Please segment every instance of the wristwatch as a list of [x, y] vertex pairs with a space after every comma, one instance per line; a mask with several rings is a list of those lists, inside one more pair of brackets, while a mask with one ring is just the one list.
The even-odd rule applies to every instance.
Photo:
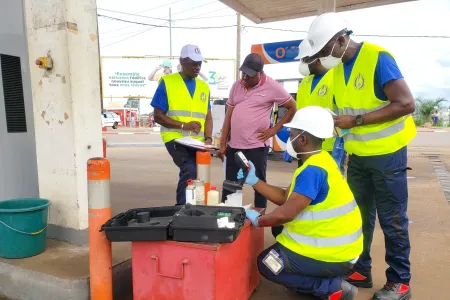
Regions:
[[361, 115], [357, 115], [355, 119], [355, 123], [358, 127], [359, 126], [363, 125], [364, 121], [362, 116]]
[[212, 137], [206, 137], [206, 135], [204, 139], [205, 141], [206, 142], [209, 138], [212, 142]]

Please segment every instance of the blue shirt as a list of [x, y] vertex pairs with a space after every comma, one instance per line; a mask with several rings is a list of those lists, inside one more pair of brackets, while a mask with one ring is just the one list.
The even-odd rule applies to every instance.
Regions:
[[[404, 78], [395, 60], [389, 53], [385, 52], [380, 52], [379, 55], [375, 71], [374, 82], [374, 90], [376, 97], [382, 100], [386, 101], [388, 99], [384, 92], [384, 85], [390, 81]], [[353, 67], [362, 47], [363, 43], [362, 42], [360, 47], [354, 56], [351, 60], [344, 64], [344, 72], [346, 84], [347, 84], [351, 74]]]
[[326, 72], [324, 73], [319, 75], [315, 75], [312, 80], [311, 89], [310, 93], [312, 93], [315, 88], [320, 81], [324, 76], [326, 73]]
[[308, 165], [296, 178], [294, 187], [292, 191], [312, 199], [310, 205], [315, 205], [320, 203], [324, 201], [328, 195], [329, 187], [327, 179], [328, 175], [326, 170], [318, 166]]
[[[167, 92], [164, 80], [161, 80], [152, 99], [151, 104], [152, 107], [160, 109], [165, 113], [168, 111], [168, 99]], [[184, 82], [192, 98], [194, 94], [196, 86], [196, 82], [195, 78], [190, 80], [184, 80]], [[209, 96], [208, 103], [208, 110], [212, 109], [211, 108], [210, 98]]]

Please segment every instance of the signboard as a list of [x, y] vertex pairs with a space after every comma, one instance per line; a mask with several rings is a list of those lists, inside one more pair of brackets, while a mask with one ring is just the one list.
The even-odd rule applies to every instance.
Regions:
[[[102, 90], [104, 98], [152, 98], [158, 85], [158, 81], [163, 75], [177, 72], [180, 68], [178, 58], [172, 59], [161, 57], [101, 57]], [[228, 98], [230, 89], [235, 80], [235, 60], [231, 59], [207, 59], [208, 63], [203, 63], [199, 78], [207, 82], [210, 88], [212, 98]]]
[[259, 54], [264, 60], [265, 64], [285, 63], [290, 62], [295, 62], [299, 59], [295, 59], [298, 55], [298, 48], [302, 40], [292, 40], [294, 41], [289, 41], [270, 43], [252, 45], [251, 52]]

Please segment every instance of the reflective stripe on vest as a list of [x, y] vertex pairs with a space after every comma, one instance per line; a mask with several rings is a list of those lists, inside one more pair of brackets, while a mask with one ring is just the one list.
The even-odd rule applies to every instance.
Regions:
[[340, 216], [347, 214], [351, 212], [356, 208], [357, 208], [357, 204], [355, 200], [352, 201], [342, 206], [341, 206], [329, 209], [317, 211], [308, 211], [300, 213], [296, 218], [296, 220], [322, 220], [334, 218]]
[[182, 133], [180, 129], [170, 128], [169, 128], [162, 126], [160, 128], [160, 132], [171, 132], [175, 133], [175, 132], [179, 133], [183, 136], [192, 136], [192, 137], [196, 136], [200, 137], [201, 135], [203, 138], [204, 132], [202, 131], [198, 133], [187, 131], [182, 131]]
[[284, 228], [283, 233], [287, 235], [296, 242], [304, 244], [315, 247], [323, 247], [344, 246], [358, 241], [362, 235], [362, 228], [353, 233], [347, 235], [335, 237], [327, 238], [319, 238], [292, 233], [290, 233]]
[[206, 118], [206, 114], [202, 113], [194, 112], [179, 110], [170, 110], [165, 114], [169, 117], [178, 116], [186, 117], [199, 118]]
[[351, 133], [344, 135], [344, 140], [347, 141], [354, 141], [365, 142], [382, 138], [391, 136], [398, 132], [402, 131], [405, 127], [405, 120], [401, 120], [401, 121], [390, 126], [384, 129], [375, 132], [363, 134], [357, 134]]

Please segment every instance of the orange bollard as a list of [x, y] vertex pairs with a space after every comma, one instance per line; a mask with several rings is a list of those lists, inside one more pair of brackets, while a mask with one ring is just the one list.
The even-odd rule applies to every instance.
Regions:
[[107, 239], [104, 232], [100, 232], [101, 226], [111, 218], [110, 183], [110, 164], [108, 160], [103, 158], [91, 158], [87, 163], [89, 218], [89, 255], [90, 277], [90, 295], [92, 300], [113, 300], [112, 275], [112, 255], [111, 244]]
[[106, 150], [107, 146], [107, 142], [105, 138], [102, 139], [103, 145], [103, 158], [106, 158], [106, 152], [107, 154]]
[[198, 180], [202, 180], [204, 182], [205, 196], [205, 205], [207, 205], [207, 194], [210, 189], [211, 167], [210, 169], [211, 163], [211, 156], [210, 152], [201, 151], [197, 151], [196, 154], [197, 174], [197, 178]]

